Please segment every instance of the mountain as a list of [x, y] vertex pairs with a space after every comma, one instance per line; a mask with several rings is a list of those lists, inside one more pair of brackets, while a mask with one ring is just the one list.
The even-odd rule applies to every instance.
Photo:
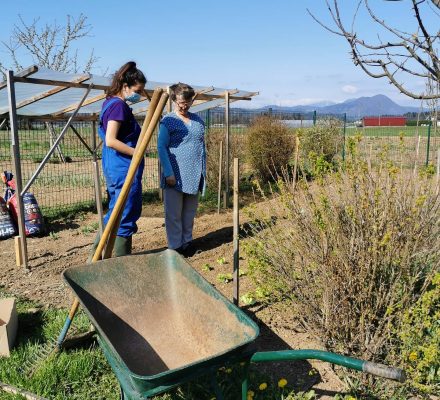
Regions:
[[263, 107], [261, 110], [266, 110], [271, 109], [276, 112], [307, 112], [316, 111], [321, 114], [342, 114], [346, 113], [348, 117], [356, 118], [360, 118], [364, 116], [389, 115], [402, 115], [408, 112], [418, 112], [421, 110], [417, 107], [400, 106], [396, 103], [386, 96], [380, 94], [370, 97], [361, 97], [347, 100], [341, 103], [326, 105], [321, 105], [319, 103], [308, 105], [302, 105], [290, 107], [279, 106], [271, 105]]

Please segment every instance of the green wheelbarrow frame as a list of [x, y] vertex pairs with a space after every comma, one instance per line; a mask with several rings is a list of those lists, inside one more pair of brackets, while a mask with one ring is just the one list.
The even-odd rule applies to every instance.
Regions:
[[[251, 363], [317, 359], [401, 382], [406, 378], [402, 370], [319, 350], [295, 350], [256, 352], [254, 343], [259, 334], [259, 328], [251, 318], [222, 295], [196, 271], [176, 251], [166, 250], [157, 254], [136, 255], [103, 260], [96, 263], [68, 269], [63, 273], [64, 279], [76, 294], [97, 331], [99, 344], [121, 386], [122, 398], [127, 400], [146, 399], [175, 387], [202, 375], [210, 375], [213, 389], [218, 399], [223, 398], [215, 378], [218, 368], [230, 363], [246, 362], [245, 372]], [[248, 379], [245, 373], [242, 383], [242, 400], [247, 399]]]

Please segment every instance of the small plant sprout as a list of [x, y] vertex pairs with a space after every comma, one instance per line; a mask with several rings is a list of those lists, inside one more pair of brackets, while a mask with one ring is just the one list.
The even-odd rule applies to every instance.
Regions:
[[227, 273], [225, 274], [221, 273], [217, 275], [217, 280], [223, 283], [228, 283], [232, 281], [233, 279], [232, 275], [231, 273]]
[[206, 263], [202, 266], [202, 270], [206, 272], [208, 272], [214, 269], [210, 264]]
[[50, 238], [53, 240], [58, 240], [59, 238], [59, 234], [57, 232], [51, 231], [49, 234]]
[[220, 257], [217, 259], [217, 263], [220, 265], [222, 265], [226, 264], [226, 260], [225, 257]]
[[249, 293], [246, 293], [240, 297], [240, 302], [245, 305], [252, 305], [256, 303], [256, 299], [253, 293], [251, 292], [247, 292]]

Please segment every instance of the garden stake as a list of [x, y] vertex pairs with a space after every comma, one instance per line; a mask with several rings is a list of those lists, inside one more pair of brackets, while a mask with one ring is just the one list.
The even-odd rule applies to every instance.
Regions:
[[223, 141], [220, 141], [219, 150], [219, 163], [218, 182], [218, 200], [217, 211], [218, 215], [220, 213], [221, 201], [221, 196], [222, 176], [222, 165], [223, 145]]
[[[117, 200], [113, 211], [101, 237], [91, 262], [99, 261], [100, 259], [110, 257], [114, 244], [117, 231], [124, 207], [136, 172], [139, 166], [154, 131], [161, 116], [163, 109], [168, 98], [168, 94], [164, 94], [162, 88], [157, 88], [154, 92], [148, 111], [143, 124], [141, 132], [122, 190]], [[37, 359], [36, 363], [40, 364], [43, 360], [60, 351], [70, 326], [79, 306], [79, 299], [75, 298], [60, 334], [56, 340], [52, 340], [42, 347], [35, 359]], [[34, 368], [31, 369], [31, 375], [36, 368], [34, 363]]]
[[300, 140], [298, 135], [296, 135], [295, 140], [295, 156], [294, 165], [293, 178], [293, 182], [292, 193], [295, 189], [297, 177], [297, 170], [299, 158], [299, 150]]
[[238, 158], [234, 158], [233, 171], [234, 175], [233, 178], [233, 279], [234, 283], [233, 296], [233, 301], [235, 305], [239, 304], [239, 239], [239, 162]]

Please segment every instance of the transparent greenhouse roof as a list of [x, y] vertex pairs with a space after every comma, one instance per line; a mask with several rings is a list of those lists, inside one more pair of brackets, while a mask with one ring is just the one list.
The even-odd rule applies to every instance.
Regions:
[[[54, 71], [43, 67], [33, 66], [14, 75], [17, 115], [30, 116], [62, 116], [74, 112], [86, 93], [88, 86], [93, 86], [79, 111], [80, 114], [98, 114], [105, 99], [105, 90], [110, 84], [110, 77], [78, 73], [72, 74]], [[235, 89], [215, 88], [211, 86], [201, 87], [203, 86], [192, 85], [198, 95], [191, 111], [197, 112], [224, 105], [226, 90], [230, 95], [230, 102], [241, 100], [249, 100], [259, 93]], [[9, 113], [8, 92], [6, 82], [2, 82], [0, 86], [0, 116]], [[137, 103], [131, 105], [134, 114], [144, 114], [148, 108], [149, 100], [145, 99]], [[147, 93], [151, 96], [154, 89], [160, 87], [166, 89], [171, 83], [148, 81], [146, 87]], [[66, 87], [70, 82], [83, 87]]]

